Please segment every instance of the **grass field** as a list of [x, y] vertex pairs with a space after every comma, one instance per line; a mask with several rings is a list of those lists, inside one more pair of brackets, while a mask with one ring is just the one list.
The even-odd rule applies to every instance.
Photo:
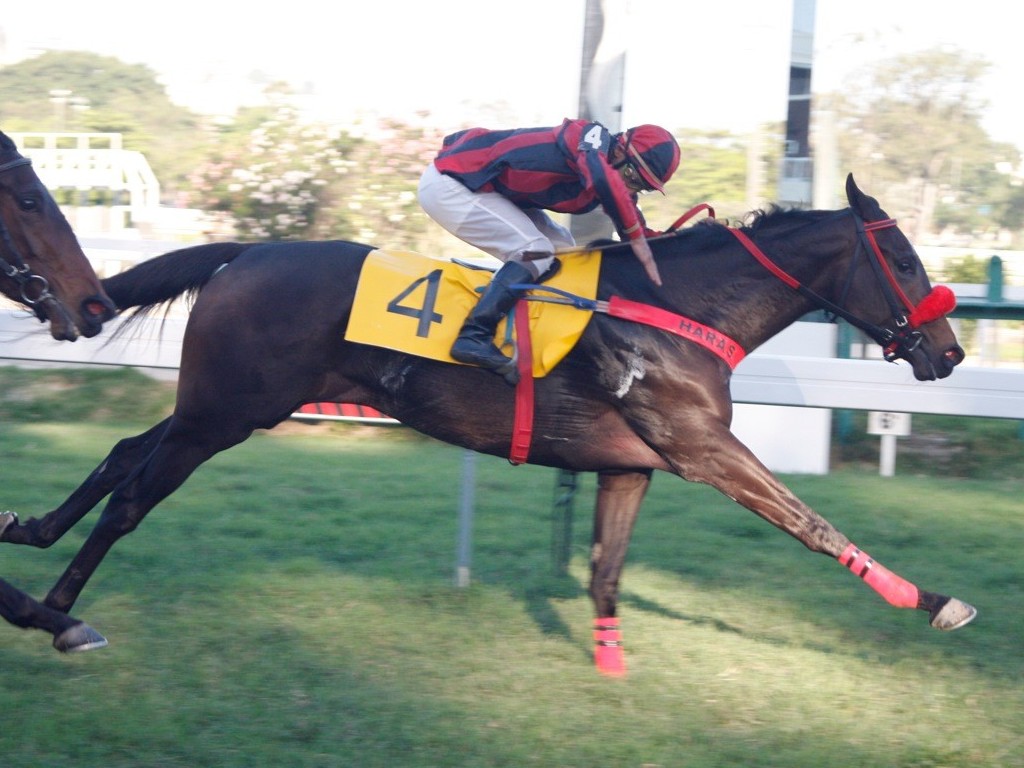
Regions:
[[[1020, 555], [1024, 542], [1024, 482], [1002, 470], [987, 478], [903, 473], [880, 479], [876, 466], [843, 465], [828, 477], [786, 477], [793, 490], [880, 561], [928, 589], [951, 593], [979, 607], [975, 623], [949, 635], [931, 629], [923, 612], [894, 610], [836, 563], [815, 554], [712, 490], [656, 474], [626, 565], [621, 609], [630, 675], [623, 680], [601, 678], [592, 668], [586, 562], [594, 478], [581, 478], [569, 577], [554, 576], [550, 551], [555, 472], [478, 456], [472, 586], [452, 586], [463, 451], [393, 428], [293, 425], [255, 438], [206, 464], [111, 553], [74, 609], [111, 640], [109, 649], [61, 657], [44, 634], [0, 625], [0, 765], [4, 768], [310, 767], [477, 768], [516, 766], [627, 768], [1024, 766], [1024, 620]], [[121, 437], [143, 430], [167, 408], [171, 392], [126, 373], [29, 373], [0, 369], [0, 507], [38, 516], [64, 499]], [[96, 511], [51, 550], [0, 546], [0, 575], [36, 595], [44, 594], [96, 518]]]

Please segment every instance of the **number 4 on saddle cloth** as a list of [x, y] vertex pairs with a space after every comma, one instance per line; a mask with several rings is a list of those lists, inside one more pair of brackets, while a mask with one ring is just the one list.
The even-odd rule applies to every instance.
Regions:
[[[390, 349], [459, 365], [448, 353], [464, 321], [493, 275], [489, 269], [409, 252], [380, 249], [368, 254], [362, 268], [350, 320], [345, 335], [346, 340]], [[567, 304], [531, 300], [528, 304], [534, 377], [543, 377], [555, 367], [575, 345], [590, 319], [591, 311]], [[595, 299], [601, 258], [600, 250], [571, 256], [563, 260], [561, 269], [549, 280], [533, 289], [539, 295], [562, 292], [584, 299]], [[509, 353], [508, 340], [514, 338], [507, 319], [498, 326], [495, 343]], [[522, 311], [520, 303], [514, 311]]]

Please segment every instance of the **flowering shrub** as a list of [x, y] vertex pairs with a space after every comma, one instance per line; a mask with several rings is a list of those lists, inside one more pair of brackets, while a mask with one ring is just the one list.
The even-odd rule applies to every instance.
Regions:
[[244, 143], [223, 142], [214, 155], [191, 179], [194, 196], [198, 205], [206, 210], [230, 213], [238, 239], [244, 240], [299, 239], [311, 236], [319, 208], [328, 197], [328, 189], [346, 170], [343, 146], [322, 127], [300, 124], [291, 108], [281, 106], [273, 116], [249, 132]]
[[436, 227], [421, 210], [416, 196], [420, 174], [437, 152], [443, 138], [438, 130], [418, 128], [398, 121], [385, 122], [360, 136], [300, 122], [293, 108], [279, 107], [246, 132], [225, 130], [209, 160], [191, 178], [193, 205], [229, 219], [237, 239], [247, 240], [316, 239], [343, 238], [389, 247], [421, 249], [437, 239]]

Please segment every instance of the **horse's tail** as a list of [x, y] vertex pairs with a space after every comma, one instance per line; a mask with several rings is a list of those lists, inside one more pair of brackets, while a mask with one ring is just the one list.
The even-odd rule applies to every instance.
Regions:
[[121, 273], [102, 280], [105, 291], [119, 309], [137, 308], [136, 314], [144, 314], [155, 307], [187, 294], [195, 295], [222, 266], [230, 262], [251, 245], [234, 242], [205, 244], [172, 251], [145, 261]]
[[161, 305], [167, 305], [169, 311], [171, 302], [182, 296], [192, 299], [221, 267], [233, 260], [252, 245], [236, 242], [206, 244], [175, 250], [142, 262], [123, 272], [101, 281], [106, 292], [120, 311], [132, 309], [113, 336], [118, 336], [136, 321], [145, 317]]

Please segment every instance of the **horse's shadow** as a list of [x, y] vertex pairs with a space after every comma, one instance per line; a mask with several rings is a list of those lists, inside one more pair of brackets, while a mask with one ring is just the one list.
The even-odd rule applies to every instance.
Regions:
[[632, 592], [626, 592], [621, 595], [621, 604], [630, 606], [646, 613], [700, 627], [711, 627], [719, 632], [740, 635], [746, 635], [745, 631], [737, 626], [712, 616], [702, 615], [702, 616], [687, 614], [668, 608], [661, 604]]
[[[558, 609], [557, 601], [573, 600], [586, 596], [587, 590], [579, 580], [570, 574], [555, 573], [546, 579], [526, 586], [518, 596], [538, 630], [544, 635], [563, 639], [580, 646], [582, 656], [587, 657], [593, 652], [588, 639], [583, 643], [575, 630], [566, 623]], [[634, 592], [623, 592], [620, 597], [620, 604], [634, 610], [697, 627], [710, 627], [719, 632], [740, 635], [747, 634], [742, 628], [712, 616], [687, 614], [671, 608]]]
[[543, 634], [570, 640], [574, 637], [572, 630], [563, 619], [557, 609], [556, 601], [577, 599], [585, 595], [586, 591], [580, 583], [570, 575], [554, 574], [545, 583], [533, 584], [526, 587], [520, 597], [529, 615], [537, 627]]

